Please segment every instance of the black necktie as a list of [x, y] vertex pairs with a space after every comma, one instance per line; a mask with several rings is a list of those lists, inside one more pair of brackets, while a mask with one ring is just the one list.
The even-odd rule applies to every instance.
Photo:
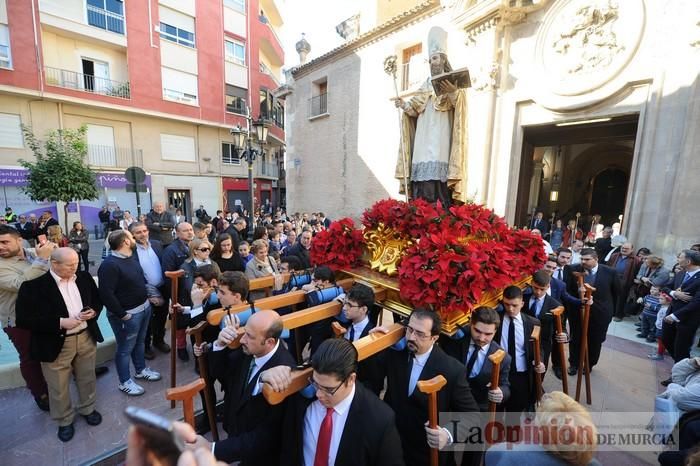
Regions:
[[472, 355], [470, 356], [466, 366], [466, 372], [467, 378], [470, 378], [470, 375], [477, 360], [480, 349], [476, 344], [472, 344], [473, 350]]
[[530, 308], [530, 312], [532, 316], [537, 317], [537, 306], [538, 300], [533, 297], [533, 299]]
[[349, 340], [350, 342], [354, 342], [355, 338], [355, 332], [354, 325], [351, 324], [349, 334]]
[[515, 322], [513, 318], [509, 317], [510, 321], [509, 325], [508, 340], [508, 353], [511, 357], [511, 369], [515, 371], [516, 365], [515, 337]]

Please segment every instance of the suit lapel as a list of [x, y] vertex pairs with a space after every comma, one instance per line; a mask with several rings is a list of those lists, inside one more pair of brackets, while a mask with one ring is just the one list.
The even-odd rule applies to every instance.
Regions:
[[60, 317], [67, 317], [69, 316], [66, 304], [55, 280], [53, 276], [49, 271], [45, 276], [46, 284], [50, 294], [50, 300], [54, 301], [58, 305], [57, 309], [60, 310]]
[[359, 447], [356, 443], [353, 443], [353, 439], [362, 438], [363, 433], [359, 431], [361, 423], [360, 419], [363, 415], [362, 410], [363, 402], [362, 398], [364, 395], [360, 386], [356, 383], [355, 388], [355, 392], [353, 400], [350, 406], [348, 414], [343, 430], [336, 455], [335, 464], [350, 464], [353, 457], [353, 450]]

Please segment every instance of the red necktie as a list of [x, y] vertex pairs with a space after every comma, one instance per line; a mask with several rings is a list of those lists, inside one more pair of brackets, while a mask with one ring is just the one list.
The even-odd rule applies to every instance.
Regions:
[[321, 424], [314, 461], [314, 466], [328, 466], [329, 462], [330, 446], [333, 427], [333, 422], [332, 417], [334, 410], [333, 408], [327, 408], [327, 412]]

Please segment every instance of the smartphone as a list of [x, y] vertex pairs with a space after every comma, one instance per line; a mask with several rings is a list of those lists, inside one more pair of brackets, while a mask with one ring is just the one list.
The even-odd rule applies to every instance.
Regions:
[[38, 243], [42, 245], [46, 243], [47, 241], [47, 237], [45, 234], [41, 234], [37, 236], [37, 239]]
[[145, 441], [146, 448], [152, 452], [155, 456], [161, 460], [163, 464], [175, 466], [180, 455], [185, 449], [184, 442], [174, 430], [172, 422], [165, 418], [145, 409], [132, 406], [128, 406], [125, 411], [125, 415], [136, 428]]

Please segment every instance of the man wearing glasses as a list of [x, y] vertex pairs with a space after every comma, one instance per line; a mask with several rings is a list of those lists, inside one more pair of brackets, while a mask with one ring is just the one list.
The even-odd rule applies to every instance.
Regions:
[[[239, 319], [226, 319], [226, 324], [213, 344], [209, 356], [211, 377], [224, 381], [225, 390], [224, 407], [225, 412], [223, 425], [228, 434], [228, 439], [210, 444], [204, 437], [198, 436], [196, 446], [210, 448], [216, 458], [227, 463], [238, 461], [244, 466], [257, 465], [266, 466], [278, 463], [284, 404], [269, 405], [262, 394], [261, 374], [267, 369], [282, 366], [290, 368], [296, 365], [294, 358], [280, 342], [283, 326], [280, 316], [275, 311], [261, 310], [248, 317], [241, 340], [241, 347], [232, 351], [226, 347], [239, 336]], [[195, 349], [195, 355], [200, 354], [206, 343]], [[229, 287], [223, 279], [221, 289]], [[227, 301], [225, 295], [222, 304]]]
[[[466, 377], [464, 367], [459, 361], [449, 356], [436, 344], [441, 330], [441, 320], [437, 313], [429, 310], [417, 309], [412, 312], [407, 325], [405, 338], [406, 348], [400, 351], [386, 351], [387, 388], [384, 399], [395, 412], [397, 425], [404, 453], [404, 460], [407, 465], [423, 466], [431, 463], [429, 457], [431, 448], [442, 449], [454, 441], [447, 429], [442, 427], [431, 429], [426, 424], [428, 413], [428, 397], [415, 388], [418, 380], [428, 380], [438, 375], [444, 376], [448, 383], [438, 392], [437, 412], [478, 412], [479, 408], [471, 393]], [[452, 452], [440, 453], [440, 465], [455, 464]], [[372, 331], [386, 332], [385, 327], [377, 327]]]
[[[313, 400], [296, 393], [290, 400], [284, 422], [284, 435], [282, 439], [282, 454], [280, 464], [292, 466], [330, 466], [336, 464], [351, 464], [357, 466], [398, 466], [404, 464], [400, 440], [394, 414], [389, 407], [357, 381], [358, 355], [355, 346], [345, 339], [329, 339], [322, 343], [312, 357], [311, 363], [313, 371], [309, 381], [315, 395]], [[289, 368], [274, 368], [262, 374], [261, 380], [271, 385], [274, 390], [283, 391], [291, 381]]]
[[[368, 286], [358, 283], [350, 289], [345, 298], [342, 311], [344, 316], [348, 321], [344, 338], [352, 342], [368, 335], [371, 329], [375, 327], [369, 316], [369, 310], [375, 306], [375, 295], [373, 290]], [[381, 365], [382, 363], [383, 353], [379, 353], [359, 363], [358, 378], [364, 385], [378, 396], [384, 387], [384, 376]]]

